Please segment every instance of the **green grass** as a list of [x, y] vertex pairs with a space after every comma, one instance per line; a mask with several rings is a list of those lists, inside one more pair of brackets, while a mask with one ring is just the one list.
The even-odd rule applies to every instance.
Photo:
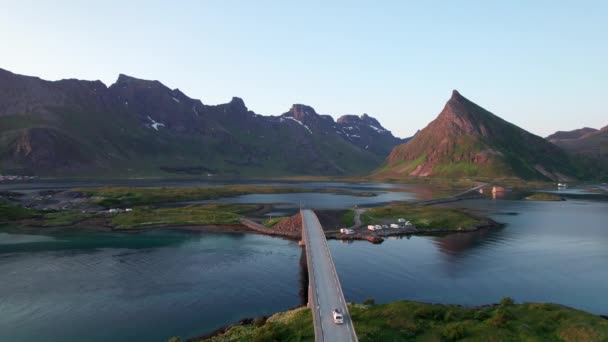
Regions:
[[563, 198], [555, 194], [547, 193], [535, 193], [524, 198], [527, 200], [546, 201], [561, 201], [564, 199]]
[[14, 221], [24, 219], [33, 218], [39, 216], [40, 212], [36, 210], [0, 203], [0, 222], [9, 221]]
[[427, 206], [414, 206], [400, 205], [398, 206], [391, 206], [371, 208], [361, 215], [362, 222], [366, 224], [383, 223], [384, 220], [389, 219], [397, 220], [399, 218], [403, 218], [410, 221], [419, 229], [455, 229], [475, 226], [484, 223], [464, 211], [457, 209]]
[[71, 225], [78, 222], [82, 220], [94, 216], [90, 213], [82, 213], [81, 211], [73, 210], [62, 210], [60, 211], [45, 212], [43, 216], [45, 226], [64, 226]]
[[[471, 308], [457, 306], [400, 301], [388, 304], [368, 305], [348, 305], [359, 341], [484, 341], [564, 341], [568, 342], [583, 341], [606, 341], [608, 337], [608, 320], [588, 313], [554, 304], [527, 303], [514, 305], [511, 299], [504, 298], [499, 305]], [[234, 327], [225, 334], [204, 340], [208, 342], [246, 341], [314, 341], [311, 312], [306, 308], [299, 308], [287, 312], [274, 315], [266, 321], [256, 320], [251, 324]]]
[[354, 217], [355, 219], [355, 214], [356, 214], [354, 210], [347, 210], [342, 216], [340, 220], [342, 225], [345, 227], [350, 227], [354, 226], [355, 222]]
[[253, 323], [248, 325], [237, 326], [229, 330], [226, 334], [214, 337], [204, 340], [210, 342], [222, 342], [245, 341], [257, 342], [276, 341], [314, 341], [314, 331], [311, 311], [307, 308], [300, 308], [289, 311], [275, 314], [266, 320], [257, 320]]
[[132, 212], [119, 213], [112, 217], [111, 224], [118, 228], [140, 228], [171, 225], [198, 225], [221, 224], [237, 224], [243, 216], [240, 214], [256, 209], [255, 205], [229, 205], [213, 204], [211, 205], [198, 205], [170, 208], [154, 208], [143, 206], [133, 208]]
[[186, 201], [195, 200], [207, 200], [239, 195], [250, 194], [291, 193], [304, 192], [307, 190], [301, 188], [281, 186], [260, 186], [238, 185], [233, 185], [229, 186], [180, 187], [108, 187], [75, 189], [96, 197], [97, 197], [96, 203], [102, 206], [107, 207], [123, 206]]
[[267, 227], [271, 228], [276, 224], [280, 222], [286, 218], [287, 217], [277, 217], [273, 218], [270, 218], [262, 222], [263, 225]]

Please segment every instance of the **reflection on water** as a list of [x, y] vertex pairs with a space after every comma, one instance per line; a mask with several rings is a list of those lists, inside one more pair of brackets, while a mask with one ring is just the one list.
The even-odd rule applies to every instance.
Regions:
[[[165, 341], [172, 335], [193, 336], [205, 333], [243, 318], [269, 314], [298, 305], [302, 281], [300, 271], [301, 249], [292, 241], [251, 234], [226, 234], [153, 231], [140, 234], [126, 234], [63, 230], [47, 236], [0, 231], [0, 340], [31, 341], [81, 340], [85, 335], [87, 341]], [[507, 225], [502, 228], [432, 237], [416, 236], [389, 238], [381, 246], [359, 241], [329, 241], [330, 246], [347, 300], [359, 302], [370, 296], [383, 303], [401, 299], [471, 305], [493, 303], [509, 295], [519, 301], [555, 302], [601, 314], [608, 314], [608, 297], [604, 294], [608, 279], [608, 203], [599, 201], [570, 200], [563, 202], [548, 202], [497, 200], [477, 200], [449, 203], [444, 206], [474, 208]], [[376, 198], [315, 193], [309, 200], [321, 207], [347, 207]], [[248, 195], [259, 201], [296, 203], [310, 194], [280, 195]], [[387, 186], [386, 196], [413, 196], [408, 192], [392, 191]], [[282, 212], [294, 209], [294, 204], [287, 204], [276, 210]], [[430, 190], [409, 188], [419, 196]]]
[[329, 241], [347, 300], [361, 301], [368, 297], [384, 302], [400, 299], [473, 305], [498, 302], [503, 296], [510, 296], [519, 301], [555, 302], [600, 314], [607, 314], [608, 298], [605, 294], [605, 286], [608, 282], [608, 228], [608, 206], [603, 202], [577, 201], [555, 202], [503, 201], [478, 200], [446, 204], [450, 206], [474, 208], [485, 212], [498, 221], [507, 224], [504, 228], [482, 230], [469, 234], [454, 234], [438, 237], [413, 237], [408, 240], [387, 240], [380, 246], [359, 242], [346, 246]]
[[394, 201], [400, 201], [413, 199], [417, 198], [412, 194], [407, 192], [378, 192], [377, 196], [370, 197], [323, 193], [300, 193], [278, 194], [251, 194], [232, 197], [228, 197], [217, 200], [193, 201], [183, 202], [183, 204], [216, 203], [282, 203], [281, 209], [298, 209], [300, 206], [318, 209], [342, 209], [353, 208], [354, 206], [373, 205], [377, 205]]
[[[1, 245], [0, 260], [0, 341], [165, 341], [173, 335], [194, 336], [205, 333], [242, 318], [266, 315], [298, 305], [300, 250], [295, 242], [258, 235], [168, 232], [156, 231], [138, 235], [96, 233], [81, 235], [64, 234], [60, 239], [28, 240], [20, 236], [21, 244]], [[5, 241], [8, 234], [2, 234], [0, 241]]]

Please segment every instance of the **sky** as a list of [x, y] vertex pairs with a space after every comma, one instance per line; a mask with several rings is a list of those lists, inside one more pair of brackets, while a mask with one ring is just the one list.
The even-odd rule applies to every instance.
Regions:
[[604, 103], [608, 93], [608, 1], [356, 1], [227, 0], [173, 1], [18, 1], [0, 0], [0, 68], [49, 80], [69, 78], [100, 80], [110, 86], [121, 73], [140, 78], [158, 80], [208, 104], [226, 103], [234, 96], [242, 97], [249, 109], [264, 115], [278, 115], [287, 111], [294, 102], [310, 105], [319, 113], [334, 116], [368, 113], [399, 137], [410, 136], [433, 120], [450, 97], [452, 89], [506, 120], [541, 136], [586, 126], [598, 128], [608, 125], [608, 112]]

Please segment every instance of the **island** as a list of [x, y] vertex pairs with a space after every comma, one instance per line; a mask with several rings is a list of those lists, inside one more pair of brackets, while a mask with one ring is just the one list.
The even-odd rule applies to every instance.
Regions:
[[[0, 220], [20, 229], [72, 228], [105, 231], [139, 232], [154, 229], [173, 229], [230, 232], [249, 232], [280, 236], [297, 240], [300, 236], [302, 221], [297, 208], [291, 208], [291, 214], [281, 216], [269, 216], [279, 204], [221, 203], [221, 198], [252, 194], [272, 194], [314, 192], [341, 195], [345, 194], [364, 197], [375, 196], [373, 192], [354, 192], [343, 189], [325, 188], [315, 189], [285, 186], [227, 185], [212, 186], [178, 187], [121, 187], [113, 186], [52, 190], [24, 193], [6, 191], [0, 194]], [[396, 236], [464, 232], [500, 226], [497, 222], [468, 210], [412, 203], [397, 203], [380, 207], [337, 210], [316, 210], [328, 239], [355, 240], [365, 240], [378, 244], [389, 236]], [[370, 225], [379, 228], [370, 230]]]
[[562, 201], [566, 200], [564, 198], [560, 196], [555, 194], [542, 192], [537, 192], [539, 193], [534, 193], [526, 197], [525, 196], [525, 200], [542, 201]]

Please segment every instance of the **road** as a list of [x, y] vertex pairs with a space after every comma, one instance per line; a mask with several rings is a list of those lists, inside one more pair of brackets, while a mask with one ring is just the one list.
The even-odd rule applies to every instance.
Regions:
[[[313, 315], [316, 342], [327, 341], [347, 341], [354, 342], [358, 341], [350, 316], [331, 254], [324, 233], [317, 217], [312, 210], [301, 210], [304, 232], [303, 237], [305, 241], [308, 265], [310, 287], [309, 291], [311, 308]], [[334, 324], [332, 312], [334, 308], [339, 308], [343, 311], [344, 319], [344, 324]]]
[[361, 208], [355, 209], [354, 224], [353, 226], [347, 228], [354, 229], [356, 229], [362, 226], [362, 222], [360, 217], [362, 213], [363, 213], [367, 210], [366, 209]]

